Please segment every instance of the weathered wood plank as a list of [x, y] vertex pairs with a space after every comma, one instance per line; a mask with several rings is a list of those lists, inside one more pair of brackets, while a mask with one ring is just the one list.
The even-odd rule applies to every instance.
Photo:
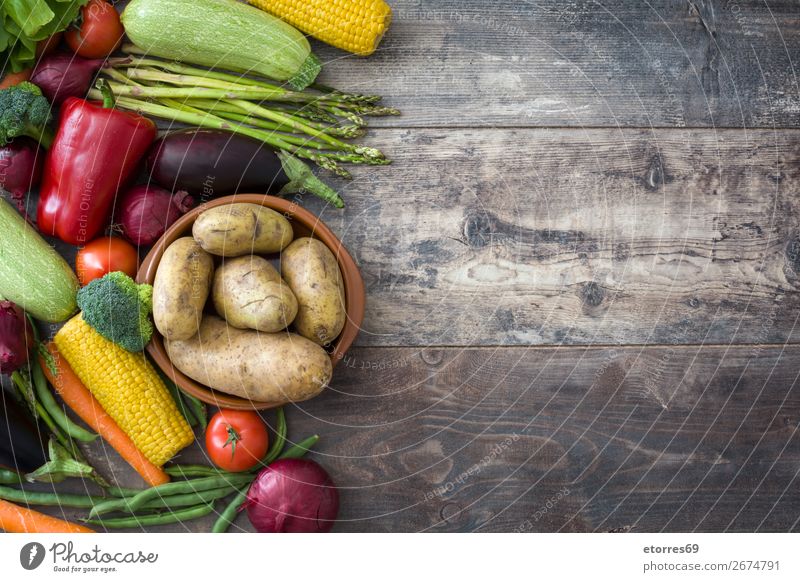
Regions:
[[795, 62], [800, 51], [800, 28], [797, 24], [797, 3], [793, 0], [662, 0], [647, 2], [573, 0], [561, 2], [525, 2], [502, 0], [488, 3], [477, 0], [393, 0], [395, 19], [378, 52], [366, 61], [316, 43], [315, 49], [327, 63], [322, 80], [347, 88], [381, 93], [405, 115], [377, 123], [396, 127], [429, 126], [610, 126], [797, 127], [800, 123], [800, 97]]
[[478, 129], [457, 131], [419, 130], [380, 130], [373, 141], [388, 150], [396, 163], [379, 169], [357, 168], [356, 180], [341, 187], [349, 205], [342, 213], [308, 202], [337, 233], [359, 263], [367, 285], [368, 307], [360, 345], [457, 345], [666, 343], [752, 343], [797, 341], [798, 286], [800, 269], [800, 134], [795, 131], [624, 130]]
[[[371, 141], [391, 154], [395, 164], [378, 168], [356, 167], [353, 182], [337, 182], [349, 206], [343, 211], [326, 208], [315, 199], [302, 201], [336, 231], [361, 267], [368, 294], [367, 314], [358, 343], [365, 346], [444, 345], [776, 343], [800, 340], [796, 319], [800, 305], [800, 135], [797, 131], [546, 129], [378, 130]], [[71, 261], [75, 249], [58, 246]]]
[[[627, 528], [639, 531], [795, 531], [800, 530], [800, 393], [797, 386], [799, 347], [737, 347], [728, 349], [692, 347], [646, 348], [356, 349], [338, 371], [333, 388], [320, 397], [289, 409], [290, 438], [298, 439], [315, 432], [323, 437], [315, 458], [327, 468], [342, 489], [341, 531], [604, 531]], [[207, 531], [212, 519], [167, 529]], [[127, 469], [120, 468], [126, 483], [135, 484]], [[112, 454], [102, 465], [120, 466]], [[243, 516], [236, 527], [249, 528]], [[203, 459], [198, 449], [188, 456]]]
[[[796, 319], [800, 302], [800, 135], [797, 131], [546, 129], [476, 129], [444, 132], [436, 129], [379, 130], [372, 141], [391, 154], [396, 163], [380, 168], [356, 167], [353, 182], [337, 182], [349, 205], [342, 211], [326, 208], [314, 198], [302, 201], [336, 231], [359, 264], [367, 286], [367, 312], [359, 346], [448, 345], [772, 343], [800, 340]], [[72, 261], [75, 249], [59, 244], [58, 249]]]

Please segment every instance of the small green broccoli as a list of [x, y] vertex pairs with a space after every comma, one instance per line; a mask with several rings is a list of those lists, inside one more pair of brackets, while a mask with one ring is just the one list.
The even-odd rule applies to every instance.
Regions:
[[78, 292], [77, 301], [82, 313], [84, 321], [104, 337], [131, 352], [141, 352], [153, 336], [153, 326], [150, 316], [152, 311], [153, 287], [146, 284], [137, 284], [123, 272], [113, 272], [92, 281]]
[[51, 105], [36, 84], [28, 82], [23, 82], [0, 91], [0, 146], [7, 144], [11, 140], [20, 136], [28, 136], [36, 140], [45, 148], [49, 148], [53, 139], [53, 131], [47, 126], [51, 119]]

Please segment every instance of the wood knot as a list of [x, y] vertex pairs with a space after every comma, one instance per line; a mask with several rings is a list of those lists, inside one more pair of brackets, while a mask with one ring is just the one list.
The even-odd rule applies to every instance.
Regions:
[[425, 363], [431, 366], [437, 366], [442, 363], [443, 357], [443, 350], [427, 349], [428, 348], [420, 350], [420, 357], [423, 361]]
[[596, 307], [600, 305], [604, 298], [605, 292], [602, 287], [593, 281], [589, 281], [582, 284], [580, 291], [580, 294], [585, 305], [591, 307]]
[[487, 212], [470, 212], [465, 218], [463, 229], [463, 235], [468, 245], [474, 248], [483, 248], [491, 243], [493, 232], [493, 217]]
[[787, 279], [788, 280], [794, 282], [800, 277], [800, 235], [795, 235], [788, 242], [784, 250], [785, 260], [784, 273]]
[[449, 524], [454, 524], [463, 520], [463, 509], [458, 503], [452, 502], [446, 502], [440, 509], [440, 516], [443, 521]]
[[671, 181], [671, 178], [666, 175], [662, 158], [658, 155], [654, 155], [651, 159], [644, 181], [645, 186], [648, 190], [655, 191], [659, 190], [663, 185]]

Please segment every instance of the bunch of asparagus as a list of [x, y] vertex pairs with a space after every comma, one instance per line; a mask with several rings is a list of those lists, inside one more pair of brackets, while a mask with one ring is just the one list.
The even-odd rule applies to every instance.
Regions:
[[[343, 141], [365, 135], [367, 123], [364, 116], [400, 115], [397, 109], [378, 105], [381, 96], [341, 92], [322, 85], [314, 85], [305, 91], [293, 91], [267, 81], [149, 57], [135, 45], [124, 45], [123, 50], [128, 56], [109, 60], [101, 73], [114, 95], [117, 107], [137, 111], [143, 114], [195, 126], [228, 130], [258, 139], [272, 147], [312, 161], [340, 176], [350, 178], [350, 174], [340, 163], [384, 165], [391, 163], [378, 149]], [[102, 99], [100, 91], [94, 88], [89, 94], [89, 98]]]

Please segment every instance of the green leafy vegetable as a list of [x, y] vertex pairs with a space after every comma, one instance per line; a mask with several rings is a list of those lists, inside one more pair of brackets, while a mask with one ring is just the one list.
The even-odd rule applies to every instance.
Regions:
[[1, 0], [0, 5], [0, 62], [5, 67], [4, 72], [17, 72], [35, 65], [35, 53], [37, 43], [46, 39], [58, 32], [65, 30], [77, 17], [80, 9], [89, 0]]

